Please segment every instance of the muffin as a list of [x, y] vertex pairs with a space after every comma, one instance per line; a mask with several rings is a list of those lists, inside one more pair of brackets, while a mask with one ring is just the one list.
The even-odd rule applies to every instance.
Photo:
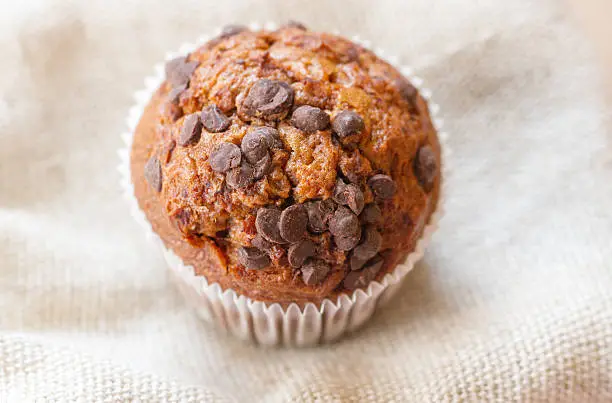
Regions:
[[213, 39], [165, 65], [165, 77], [148, 102], [133, 134], [130, 158], [131, 179], [137, 203], [166, 249], [172, 252], [198, 278], [266, 306], [278, 304], [284, 313], [294, 303], [301, 312], [312, 303], [321, 315], [324, 300], [339, 304], [344, 294], [349, 300], [359, 289], [366, 291], [373, 281], [379, 283], [412, 253], [436, 210], [440, 194], [441, 178], [440, 144], [424, 97], [398, 70], [362, 46], [335, 35], [312, 32], [300, 24], [290, 23], [276, 30], [251, 30], [241, 26], [229, 26]]

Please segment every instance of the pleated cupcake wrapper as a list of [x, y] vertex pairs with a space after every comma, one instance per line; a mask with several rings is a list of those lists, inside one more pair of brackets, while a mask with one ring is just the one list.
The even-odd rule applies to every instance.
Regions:
[[[437, 209], [432, 215], [412, 253], [390, 273], [386, 274], [380, 282], [372, 281], [365, 290], [359, 289], [348, 295], [342, 295], [335, 301], [325, 299], [319, 306], [308, 302], [303, 308], [294, 303], [285, 308], [277, 303], [263, 303], [238, 294], [232, 289], [223, 290], [218, 283], [209, 284], [205, 277], [195, 275], [193, 267], [184, 264], [174, 252], [166, 247], [155, 233], [136, 200], [130, 173], [130, 154], [133, 134], [147, 104], [164, 79], [164, 62], [155, 66], [153, 75], [144, 79], [145, 88], [134, 94], [135, 104], [129, 111], [127, 119], [128, 131], [121, 135], [125, 146], [118, 151], [120, 162], [118, 169], [121, 175], [121, 185], [130, 204], [132, 215], [142, 226], [148, 235], [162, 250], [171, 272], [184, 296], [202, 318], [209, 322], [214, 322], [223, 329], [241, 339], [268, 346], [310, 346], [334, 341], [358, 328], [371, 318], [375, 310], [386, 303], [399, 289], [402, 281], [422, 256], [426, 247], [442, 216], [442, 189]], [[448, 148], [446, 144], [447, 134], [442, 131], [443, 122], [439, 117], [439, 107], [431, 100], [431, 91], [423, 87], [423, 80], [415, 76], [409, 67], [401, 67], [400, 71], [406, 76], [428, 102], [431, 115], [442, 145], [443, 179], [448, 169]], [[166, 54], [166, 60], [189, 53], [216, 35], [200, 37], [197, 43], [183, 44], [178, 51]], [[380, 49], [373, 49], [377, 55], [396, 66], [400, 65], [397, 58], [388, 56]], [[371, 42], [353, 36], [352, 41], [372, 50]], [[258, 24], [249, 24], [252, 31], [263, 28]], [[276, 28], [274, 24], [265, 24], [264, 29], [272, 30]]]

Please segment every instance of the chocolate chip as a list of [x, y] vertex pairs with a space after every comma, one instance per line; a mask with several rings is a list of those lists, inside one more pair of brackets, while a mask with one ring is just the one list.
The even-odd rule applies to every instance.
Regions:
[[361, 222], [365, 224], [375, 224], [379, 223], [382, 217], [382, 213], [378, 205], [373, 203], [366, 205], [360, 216]]
[[310, 285], [315, 285], [321, 283], [328, 275], [330, 271], [330, 265], [326, 262], [320, 259], [310, 259], [301, 267], [302, 278], [305, 284]]
[[[260, 126], [245, 135], [242, 141], [242, 152], [250, 155], [248, 157], [256, 160], [259, 156], [264, 154], [261, 150], [265, 148], [266, 152], [269, 149], [283, 149], [283, 144], [280, 138], [279, 133], [275, 128], [264, 126]], [[262, 145], [262, 140], [264, 144]]]
[[333, 200], [337, 203], [342, 205], [346, 205], [347, 203], [347, 198], [346, 200], [347, 195], [344, 191], [346, 187], [346, 183], [341, 179], [337, 178], [333, 193]]
[[169, 102], [173, 104], [178, 105], [180, 100], [180, 96], [187, 88], [187, 84], [183, 84], [172, 88], [168, 93], [167, 97]]
[[345, 237], [341, 236], [334, 236], [334, 241], [338, 250], [345, 251], [349, 251], [356, 247], [358, 244], [360, 239], [359, 234], [356, 236], [349, 236]]
[[414, 171], [417, 178], [423, 189], [429, 192], [433, 187], [437, 175], [438, 165], [435, 153], [429, 145], [425, 145], [419, 149], [415, 160]]
[[308, 133], [313, 133], [319, 130], [324, 130], [330, 126], [330, 119], [327, 113], [325, 113], [322, 109], [307, 105], [303, 105], [294, 110], [291, 118], [291, 122], [293, 126]]
[[244, 100], [243, 105], [244, 113], [250, 116], [271, 120], [281, 119], [285, 117], [291, 108], [294, 97], [294, 92], [290, 85], [281, 81], [265, 79], [260, 79], [253, 84]]
[[292, 267], [297, 268], [301, 267], [303, 265], [307, 258], [314, 256], [316, 251], [316, 245], [312, 241], [308, 239], [304, 239], [290, 246], [288, 253], [288, 257], [289, 263]]
[[376, 256], [376, 257], [367, 262], [366, 266], [362, 270], [356, 271], [351, 271], [345, 278], [343, 282], [344, 287], [350, 290], [367, 286], [370, 282], [374, 280], [377, 274], [380, 270], [383, 264], [383, 260], [381, 256]]
[[181, 130], [178, 142], [183, 147], [195, 144], [200, 140], [202, 129], [202, 123], [198, 114], [192, 114], [185, 117], [183, 122], [183, 126]]
[[352, 171], [346, 170], [348, 171], [343, 170], [343, 173], [345, 176], [349, 181], [351, 183], [359, 184], [361, 181], [361, 175]]
[[203, 124], [207, 131], [214, 133], [222, 132], [228, 129], [231, 123], [231, 122], [216, 105], [211, 105], [204, 108], [201, 113], [201, 120]]
[[332, 128], [335, 133], [341, 138], [360, 133], [365, 129], [365, 125], [363, 120], [360, 115], [353, 111], [349, 110], [345, 110], [336, 115], [332, 123]]
[[243, 188], [247, 186], [253, 182], [254, 178], [253, 167], [249, 164], [247, 162], [243, 161], [240, 166], [232, 169], [227, 173], [226, 177], [226, 181], [229, 187], [234, 189]]
[[162, 153], [162, 157], [161, 161], [166, 164], [170, 161], [172, 154], [173, 151], [176, 146], [176, 142], [174, 139], [170, 139], [164, 146]]
[[331, 199], [328, 199], [321, 201], [318, 203], [318, 207], [321, 212], [327, 215], [331, 216], [335, 211], [337, 207], [336, 203], [332, 200]]
[[252, 130], [243, 137], [241, 145], [241, 149], [244, 156], [250, 163], [255, 163], [265, 157], [268, 153], [270, 139], [264, 130]]
[[396, 191], [396, 185], [390, 176], [382, 174], [376, 174], [369, 179], [368, 182], [369, 187], [371, 188], [377, 198], [383, 199], [387, 199], [392, 198]]
[[340, 206], [329, 220], [329, 230], [334, 236], [334, 242], [339, 250], [346, 251], [353, 249], [359, 242], [361, 234], [361, 228], [357, 216], [348, 209], [346, 207]]
[[184, 64], [186, 62], [186, 58], [185, 56], [181, 56], [170, 60], [166, 62], [165, 67], [165, 74], [168, 78], [173, 75], [174, 71], [175, 71], [180, 68], [180, 66]]
[[353, 184], [348, 184], [343, 192], [347, 193], [347, 204], [352, 211], [356, 214], [359, 215], [362, 211], [364, 207], [364, 196], [362, 191], [357, 185]]
[[366, 263], [365, 269], [372, 270], [375, 274], [378, 273], [382, 266], [384, 262], [384, 258], [380, 255], [378, 255], [373, 258]]
[[364, 196], [362, 191], [356, 184], [350, 184], [346, 186], [345, 190], [348, 194], [347, 199], [347, 203], [349, 207], [355, 214], [359, 215], [362, 211], [364, 207]]
[[282, 238], [289, 242], [296, 242], [302, 239], [306, 236], [308, 220], [308, 215], [305, 207], [301, 204], [294, 204], [283, 211], [280, 217], [279, 227]]
[[360, 228], [359, 221], [356, 215], [347, 208], [340, 205], [329, 220], [329, 230], [332, 235], [345, 238], [348, 237], [352, 238], [356, 237], [359, 238], [360, 234]]
[[350, 46], [347, 50], [346, 54], [346, 58], [348, 62], [354, 62], [359, 60], [359, 52], [358, 48], [354, 46]]
[[403, 99], [412, 105], [414, 104], [417, 93], [417, 89], [404, 78], [403, 77], [396, 80], [396, 85]]
[[265, 126], [261, 126], [253, 130], [260, 132], [266, 139], [269, 149], [283, 149], [283, 144], [280, 138], [278, 130], [274, 128]]
[[310, 202], [305, 204], [307, 211], [309, 220], [308, 229], [315, 233], [320, 233], [326, 231], [328, 227], [328, 222], [336, 209], [336, 204], [331, 199], [325, 199], [327, 200]]
[[270, 251], [272, 248], [272, 243], [263, 238], [260, 234], [258, 234], [251, 240], [251, 244], [255, 247], [263, 251]]
[[350, 264], [350, 269], [354, 271], [356, 270], [360, 270], [364, 265], [367, 262], [364, 260], [362, 260], [358, 258], [353, 254], [351, 256], [349, 266]]
[[240, 247], [237, 252], [238, 258], [240, 263], [248, 269], [260, 270], [270, 265], [271, 261], [269, 257], [266, 253], [262, 251], [257, 248], [249, 247]]
[[225, 142], [220, 144], [214, 152], [212, 152], [209, 158], [209, 162], [212, 169], [217, 172], [223, 173], [239, 166], [241, 161], [241, 154], [240, 149], [236, 144]]
[[253, 165], [253, 176], [255, 180], [259, 180], [265, 176], [269, 173], [272, 165], [271, 160], [269, 153], [267, 153], [264, 157], [258, 161]]
[[281, 215], [281, 210], [274, 208], [260, 208], [257, 213], [255, 224], [258, 234], [268, 241], [276, 243], [285, 243], [285, 240], [280, 236], [279, 223]]
[[161, 165], [159, 159], [154, 155], [148, 160], [144, 167], [144, 176], [146, 180], [154, 191], [160, 192], [162, 188], [162, 174]]
[[294, 28], [306, 31], [307, 30], [308, 30], [306, 26], [298, 21], [290, 20], [283, 26], [286, 28]]
[[228, 25], [223, 28], [220, 35], [221, 38], [226, 38], [248, 30], [247, 26], [233, 24], [232, 25]]
[[365, 261], [375, 256], [379, 252], [382, 245], [382, 237], [378, 231], [372, 226], [367, 226], [363, 232], [360, 243], [353, 249], [353, 254], [357, 259]]
[[364, 197], [363, 193], [359, 187], [355, 184], [345, 184], [339, 177], [336, 181], [336, 186], [333, 195], [333, 199], [339, 204], [344, 205], [348, 205], [355, 214], [359, 215], [363, 209], [364, 205]]
[[190, 80], [191, 76], [198, 66], [200, 62], [194, 61], [188, 62], [185, 57], [178, 57], [166, 63], [165, 70], [166, 76], [168, 81], [172, 87], [187, 86]]
[[180, 209], [174, 213], [171, 217], [179, 230], [183, 233], [187, 234], [191, 232], [189, 229], [191, 220], [191, 212], [187, 209]]

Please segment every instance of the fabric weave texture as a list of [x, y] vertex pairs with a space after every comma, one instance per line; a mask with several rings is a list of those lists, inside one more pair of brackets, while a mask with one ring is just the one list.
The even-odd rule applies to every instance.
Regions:
[[[612, 155], [610, 115], [591, 50], [559, 3], [552, 0], [468, 2], [457, 0], [442, 2], [414, 1], [230, 0], [224, 2], [102, 1], [75, 2], [41, 0], [3, 6], [0, 21], [0, 401], [15, 402], [229, 402], [240, 401], [291, 402], [612, 402]], [[131, 218], [115, 172], [126, 110], [133, 104], [132, 95], [165, 52], [226, 22], [281, 21], [299, 19], [311, 28], [362, 36], [408, 63], [434, 93], [442, 111], [452, 150], [444, 219], [424, 257], [393, 300], [362, 331], [329, 347], [297, 350], [257, 348], [230, 338], [200, 321], [188, 308], [169, 280], [162, 257]]]

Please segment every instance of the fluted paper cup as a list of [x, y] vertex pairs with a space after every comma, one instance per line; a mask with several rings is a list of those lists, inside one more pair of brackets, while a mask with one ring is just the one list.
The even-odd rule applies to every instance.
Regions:
[[[130, 110], [127, 119], [128, 131], [123, 134], [124, 147], [119, 150], [120, 162], [118, 168], [124, 193], [130, 204], [132, 216], [140, 223], [147, 234], [161, 249], [172, 275], [186, 299], [204, 320], [214, 323], [226, 331], [244, 340], [248, 340], [261, 345], [308, 346], [331, 342], [363, 325], [373, 314], [376, 309], [390, 299], [399, 289], [402, 281], [422, 256], [442, 214], [444, 186], [442, 187], [436, 209], [424, 227], [421, 238], [417, 241], [415, 249], [391, 272], [385, 275], [381, 281], [372, 281], [365, 290], [359, 289], [340, 296], [335, 300], [325, 299], [320, 304], [308, 303], [301, 305], [294, 303], [284, 307], [277, 303], [266, 303], [243, 296], [230, 289], [223, 289], [218, 283], [209, 283], [205, 277], [194, 275], [194, 268], [185, 264], [172, 250], [168, 249], [154, 232], [135, 198], [130, 172], [130, 155], [133, 134], [147, 104], [164, 79], [164, 62], [154, 66], [154, 74], [144, 80], [145, 88], [134, 94], [135, 104]], [[421, 96], [427, 100], [432, 120], [437, 130], [442, 150], [442, 179], [447, 169], [448, 148], [445, 143], [447, 135], [442, 129], [442, 121], [439, 117], [439, 107], [431, 100], [431, 91], [424, 87], [423, 81], [414, 75], [411, 68], [402, 66], [400, 70], [420, 92]], [[213, 37], [203, 36], [195, 43], [184, 43], [177, 51], [166, 54], [166, 61], [192, 51]], [[398, 67], [398, 58], [386, 56], [384, 50], [374, 49], [378, 56]], [[371, 43], [354, 36], [353, 41], [371, 50]], [[256, 31], [262, 26], [252, 23], [249, 28]], [[265, 29], [275, 29], [274, 24], [266, 24]]]

